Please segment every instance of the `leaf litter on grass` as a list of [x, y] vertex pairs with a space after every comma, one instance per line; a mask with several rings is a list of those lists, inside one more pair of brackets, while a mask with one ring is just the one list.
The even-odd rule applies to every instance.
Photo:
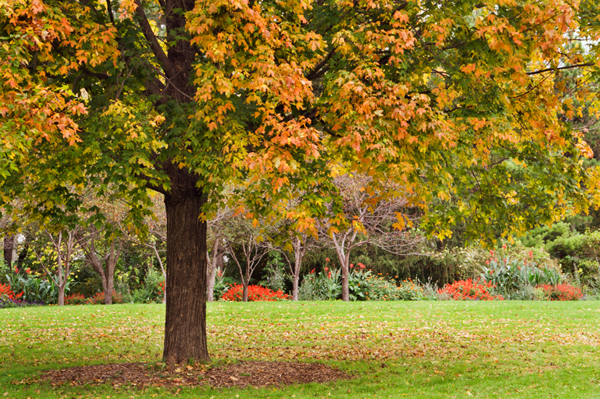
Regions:
[[[407, 364], [407, 372], [415, 373], [414, 364], [436, 364], [423, 369], [435, 375], [452, 375], [454, 365], [460, 364], [464, 373], [484, 372], [489, 375], [542, 373], [574, 363], [589, 361], [589, 353], [596, 353], [600, 340], [598, 314], [593, 311], [570, 310], [559, 304], [529, 305], [530, 311], [514, 304], [450, 304], [402, 303], [391, 305], [361, 304], [362, 310], [351, 304], [230, 304], [216, 303], [209, 307], [208, 341], [212, 357], [217, 360], [285, 362], [323, 362], [344, 365], [343, 369], [358, 361], [373, 364]], [[0, 331], [0, 367], [6, 370], [7, 363], [33, 367], [39, 370], [69, 366], [119, 363], [124, 362], [157, 362], [162, 345], [164, 308], [157, 306], [146, 306], [144, 312], [134, 312], [141, 307], [109, 307], [100, 311], [85, 306], [74, 313], [75, 319], [67, 317], [68, 309], [56, 313], [65, 319], [56, 318], [48, 309], [28, 313], [27, 318], [16, 312], [4, 318], [6, 329]]]

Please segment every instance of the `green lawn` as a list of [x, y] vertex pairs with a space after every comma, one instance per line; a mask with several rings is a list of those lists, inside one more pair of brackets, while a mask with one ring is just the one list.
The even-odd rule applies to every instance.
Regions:
[[296, 385], [279, 389], [237, 389], [183, 388], [179, 391], [165, 388], [148, 388], [143, 390], [127, 387], [115, 389], [109, 386], [75, 387], [66, 386], [56, 387], [35, 381], [41, 371], [72, 366], [120, 362], [159, 361], [162, 348], [164, 305], [131, 305], [27, 308], [23, 309], [0, 309], [0, 398], [64, 398], [93, 397], [97, 398], [164, 397], [176, 394], [180, 397], [233, 398], [301, 398], [305, 397], [366, 398], [410, 397], [415, 398], [600, 398], [600, 301], [562, 302], [428, 302], [417, 302], [367, 302], [353, 303], [331, 302], [214, 303], [208, 305], [209, 347], [214, 360], [282, 360], [322, 362], [357, 376], [354, 380], [327, 384]]

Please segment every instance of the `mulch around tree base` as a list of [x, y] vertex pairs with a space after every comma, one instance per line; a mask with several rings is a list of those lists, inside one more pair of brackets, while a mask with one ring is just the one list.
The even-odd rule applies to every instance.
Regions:
[[239, 363], [210, 368], [205, 365], [199, 365], [194, 367], [185, 365], [166, 367], [160, 363], [153, 364], [129, 363], [76, 367], [60, 370], [53, 370], [43, 374], [42, 379], [48, 381], [54, 385], [68, 384], [73, 386], [88, 384], [110, 384], [115, 387], [124, 386], [135, 386], [139, 387], [154, 386], [175, 387], [208, 385], [214, 387], [244, 387], [251, 386], [256, 387], [277, 386], [300, 383], [323, 383], [343, 379], [349, 379], [353, 377], [341, 371], [321, 364], [309, 363], [247, 361]]

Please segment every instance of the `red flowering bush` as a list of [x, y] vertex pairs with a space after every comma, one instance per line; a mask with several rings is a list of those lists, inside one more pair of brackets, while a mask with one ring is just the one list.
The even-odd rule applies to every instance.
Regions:
[[553, 286], [553, 285], [545, 284], [546, 285], [541, 285], [537, 286], [543, 290], [545, 299], [552, 300], [564, 301], [573, 300], [578, 300], [582, 298], [582, 293], [580, 288], [572, 286], [568, 284], [561, 284]]
[[471, 279], [465, 280], [457, 281], [451, 284], [448, 284], [438, 291], [438, 293], [448, 295], [455, 300], [505, 300], [501, 295], [495, 296], [490, 294], [489, 290], [495, 286], [490, 282], [485, 282], [478, 279], [474, 281]]
[[[248, 285], [248, 301], [271, 301], [286, 300], [291, 297], [280, 290], [273, 291], [265, 287], [257, 285]], [[230, 287], [224, 295], [223, 293], [222, 299], [228, 301], [242, 301], [243, 295], [243, 286], [240, 284], [235, 284]]]
[[[87, 299], [87, 303], [90, 304], [103, 304], [105, 303], [104, 292], [101, 292], [96, 294], [92, 297]], [[112, 297], [112, 303], [122, 303], [122, 297], [120, 294], [116, 293], [113, 290]]]
[[66, 296], [65, 300], [65, 304], [68, 305], [83, 305], [88, 303], [88, 301], [84, 296], [83, 294], [77, 293]]
[[16, 300], [22, 297], [23, 296], [23, 292], [16, 294], [12, 291], [10, 285], [6, 284], [0, 284], [0, 298], [7, 297], [7, 298], [12, 300]]

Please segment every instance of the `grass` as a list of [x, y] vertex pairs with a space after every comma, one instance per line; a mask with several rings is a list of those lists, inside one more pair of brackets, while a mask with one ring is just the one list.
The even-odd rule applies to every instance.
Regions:
[[331, 365], [357, 376], [355, 380], [326, 384], [297, 385], [283, 388], [211, 389], [206, 387], [174, 389], [97, 386], [79, 387], [54, 387], [47, 383], [35, 381], [41, 371], [74, 366], [121, 362], [144, 362], [159, 361], [162, 348], [164, 305], [130, 305], [26, 308], [0, 310], [0, 398], [97, 398], [166, 397], [174, 395], [184, 398], [401, 398], [600, 398], [600, 301], [562, 302], [453, 302], [324, 302], [214, 303], [208, 305], [209, 348], [214, 359], [221, 361], [252, 359], [258, 360], [317, 361]]

